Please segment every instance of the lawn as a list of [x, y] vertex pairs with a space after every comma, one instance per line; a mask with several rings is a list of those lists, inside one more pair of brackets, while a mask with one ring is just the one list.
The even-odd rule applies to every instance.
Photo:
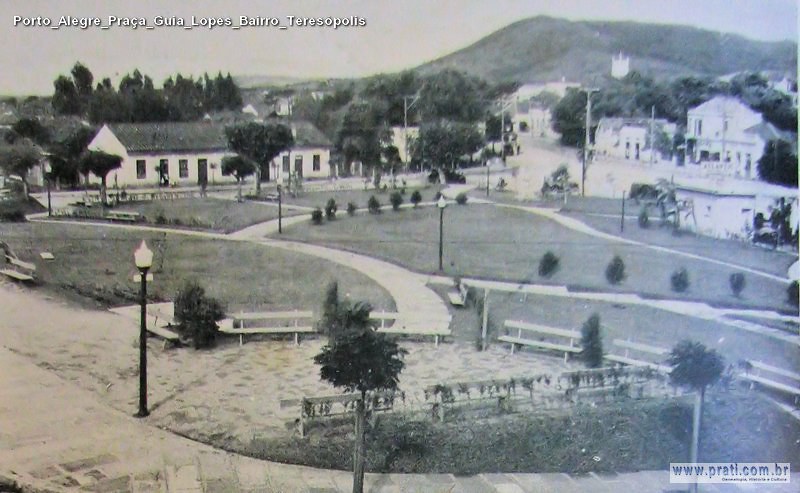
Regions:
[[[369, 198], [374, 195], [379, 200], [382, 205], [390, 205], [389, 200], [392, 190], [381, 192], [373, 190], [366, 191], [362, 190], [347, 190], [345, 191], [303, 192], [297, 197], [292, 197], [287, 194], [283, 194], [283, 201], [287, 204], [309, 207], [318, 207], [322, 210], [329, 199], [333, 198], [337, 203], [339, 214], [346, 214], [347, 203], [354, 202], [358, 208], [366, 208]], [[427, 187], [429, 188], [419, 189], [423, 201], [432, 201], [434, 196], [438, 191], [438, 187]], [[409, 203], [411, 195], [415, 189], [407, 188], [406, 192], [403, 196], [404, 203]]]
[[[390, 295], [376, 283], [360, 273], [325, 260], [287, 251], [249, 243], [207, 239], [185, 235], [147, 231], [134, 231], [96, 226], [27, 223], [23, 224], [0, 224], [0, 238], [8, 242], [21, 259], [36, 262], [38, 278], [45, 287], [77, 296], [84, 301], [92, 300], [104, 307], [115, 305], [136, 303], [139, 286], [131, 280], [136, 271], [133, 262], [133, 252], [143, 238], [154, 252], [153, 272], [155, 280], [149, 290], [150, 300], [171, 300], [186, 279], [196, 279], [204, 286], [209, 294], [223, 301], [232, 310], [319, 309], [325, 287], [330, 281], [338, 280], [341, 292], [349, 292], [353, 299], [370, 301], [376, 308], [391, 310], [394, 306]], [[52, 252], [56, 260], [44, 261], [38, 257], [41, 251]]]
[[[139, 212], [149, 224], [166, 224], [176, 226], [186, 226], [191, 228], [217, 232], [228, 233], [242, 229], [248, 226], [278, 218], [278, 209], [276, 205], [245, 201], [241, 203], [231, 200], [225, 200], [209, 198], [193, 198], [189, 199], [166, 200], [126, 203], [119, 206], [114, 210]], [[297, 213], [284, 209], [285, 217]]]
[[[447, 275], [563, 285], [578, 289], [642, 293], [649, 296], [700, 300], [718, 304], [791, 310], [786, 299], [786, 284], [746, 273], [746, 289], [739, 299], [731, 294], [728, 278], [734, 269], [699, 260], [589, 236], [566, 228], [553, 221], [522, 211], [477, 204], [463, 206], [451, 205], [444, 212], [444, 270]], [[286, 228], [282, 237], [347, 249], [395, 262], [418, 272], [435, 273], [438, 269], [439, 212], [435, 207], [422, 207], [414, 210], [386, 211], [379, 215], [362, 215], [344, 218], [319, 226], [303, 223]], [[618, 286], [609, 285], [605, 277], [606, 267], [614, 255], [619, 255], [625, 263], [626, 279]], [[550, 279], [538, 277], [538, 263], [543, 254], [550, 250], [560, 257], [560, 270]], [[671, 290], [670, 275], [681, 266], [688, 270], [691, 285], [686, 293], [676, 293]], [[756, 251], [752, 261], [765, 269], [785, 264], [785, 255]], [[737, 245], [722, 243], [719, 248], [739, 249]], [[759, 259], [762, 253], [769, 254]]]

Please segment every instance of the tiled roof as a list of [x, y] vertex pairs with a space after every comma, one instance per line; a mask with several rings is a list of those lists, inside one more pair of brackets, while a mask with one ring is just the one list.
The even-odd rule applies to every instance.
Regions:
[[164, 152], [223, 151], [228, 148], [224, 127], [207, 121], [202, 122], [168, 122], [127, 124], [123, 123], [107, 125], [129, 153], [144, 152]]
[[305, 121], [297, 121], [291, 123], [295, 141], [295, 147], [332, 147], [332, 143], [322, 132], [309, 122]]

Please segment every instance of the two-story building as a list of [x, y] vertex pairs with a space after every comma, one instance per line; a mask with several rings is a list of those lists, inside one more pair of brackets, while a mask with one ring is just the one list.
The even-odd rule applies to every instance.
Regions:
[[[599, 121], [595, 134], [594, 154], [596, 158], [601, 157], [607, 157], [638, 161], [651, 161], [651, 147], [656, 147], [655, 143], [660, 136], [671, 141], [676, 131], [676, 126], [663, 119], [629, 118], [603, 118]], [[655, 162], [665, 158], [656, 150], [652, 158]]]
[[234, 155], [229, 149], [223, 126], [208, 121], [198, 122], [121, 123], [105, 124], [88, 145], [88, 150], [101, 151], [122, 157], [121, 167], [110, 172], [107, 177], [107, 183], [111, 186], [199, 185], [205, 183], [235, 182], [235, 177], [221, 175], [221, 162], [224, 157]]
[[316, 179], [333, 177], [337, 176], [335, 167], [331, 161], [331, 150], [333, 146], [330, 140], [310, 122], [298, 121], [290, 123], [295, 143], [291, 149], [280, 154], [273, 162], [273, 171], [278, 183], [286, 183], [292, 173], [303, 179]]
[[771, 140], [784, 138], [793, 141], [794, 139], [764, 120], [761, 114], [753, 110], [738, 99], [726, 96], [718, 96], [688, 111], [686, 136], [687, 146], [687, 163], [703, 166], [706, 170], [723, 175], [751, 179], [757, 178], [756, 168], [767, 143]]

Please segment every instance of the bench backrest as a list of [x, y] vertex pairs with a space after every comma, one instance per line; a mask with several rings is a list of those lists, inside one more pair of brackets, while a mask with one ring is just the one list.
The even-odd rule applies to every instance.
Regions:
[[764, 362], [750, 360], [749, 362], [755, 369], [782, 376], [791, 379], [795, 380], [800, 381], [800, 374], [787, 370], [763, 363]]
[[533, 332], [553, 336], [561, 337], [571, 339], [580, 339], [581, 335], [579, 332], [570, 330], [556, 328], [514, 320], [506, 320], [504, 325], [508, 328]]
[[634, 350], [652, 354], [662, 356], [668, 355], [671, 352], [667, 349], [655, 346], [619, 339], [614, 339], [613, 344], [619, 347], [631, 350]]
[[9, 255], [6, 255], [7, 262], [15, 266], [31, 271], [37, 270], [35, 264], [30, 263], [22, 261], [17, 258], [13, 257]]
[[313, 311], [301, 311], [286, 311], [264, 312], [241, 312], [231, 315], [234, 320], [256, 320], [279, 319], [300, 319], [313, 318]]

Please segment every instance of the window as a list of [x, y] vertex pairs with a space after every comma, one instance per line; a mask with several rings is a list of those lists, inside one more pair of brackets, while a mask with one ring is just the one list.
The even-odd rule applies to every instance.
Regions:
[[320, 171], [321, 169], [321, 158], [319, 154], [314, 154], [313, 157], [313, 171]]
[[290, 173], [290, 158], [288, 154], [283, 156], [282, 161], [282, 171], [285, 173]]
[[137, 179], [145, 179], [146, 177], [146, 161], [144, 160], [136, 160], [136, 173]]
[[702, 120], [697, 120], [696, 123], [696, 132], [695, 132], [697, 136], [702, 136]]
[[179, 162], [179, 177], [182, 178], [188, 178], [189, 174], [188, 161], [187, 159], [180, 159]]

